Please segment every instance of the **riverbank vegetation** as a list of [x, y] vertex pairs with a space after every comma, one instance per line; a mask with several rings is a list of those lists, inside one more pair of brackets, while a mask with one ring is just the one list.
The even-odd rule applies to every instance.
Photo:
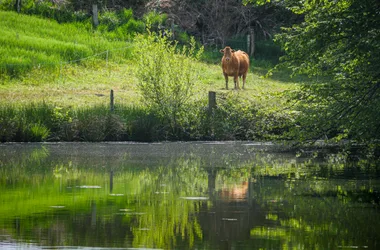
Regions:
[[[234, 24], [240, 34], [233, 34], [232, 28], [214, 35], [224, 25], [204, 22], [217, 18], [200, 13], [198, 31], [193, 27], [187, 30], [185, 21], [176, 20], [173, 6], [137, 8], [138, 4], [129, 8], [103, 9], [99, 15], [99, 25], [94, 28], [85, 6], [79, 6], [74, 2], [26, 1], [20, 12], [30, 15], [16, 14], [12, 10], [11, 0], [1, 3], [1, 34], [0, 47], [2, 54], [0, 65], [0, 137], [0, 141], [81, 140], [89, 141], [120, 140], [154, 141], [159, 140], [293, 140], [301, 142], [312, 142], [319, 139], [336, 142], [346, 140], [362, 143], [377, 144], [380, 126], [378, 104], [380, 33], [376, 25], [379, 5], [376, 1], [341, 0], [336, 5], [323, 0], [320, 4], [307, 1], [300, 6], [292, 1], [250, 1], [236, 9], [238, 15], [254, 17], [259, 10], [266, 15]], [[247, 91], [226, 91], [219, 63], [218, 47], [235, 41], [227, 39], [248, 33], [255, 46], [248, 51], [252, 59]], [[217, 92], [217, 108], [209, 111], [207, 96], [209, 91]], [[200, 9], [196, 2], [181, 1], [191, 12]], [[109, 93], [112, 88], [115, 93], [115, 110], [110, 112]], [[278, 46], [270, 42], [269, 36], [275, 35]], [[283, 29], [270, 25], [273, 20], [277, 22]], [[204, 8], [216, 9], [220, 7], [208, 4]], [[178, 9], [178, 16], [185, 18], [186, 14]], [[191, 40], [189, 33], [195, 35], [197, 40]], [[226, 1], [231, 6], [237, 3]]]

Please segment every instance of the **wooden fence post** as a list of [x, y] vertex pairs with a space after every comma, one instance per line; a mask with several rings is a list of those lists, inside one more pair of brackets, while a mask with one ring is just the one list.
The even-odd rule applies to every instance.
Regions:
[[216, 108], [216, 92], [210, 91], [209, 92], [209, 112], [211, 113], [214, 108]]
[[94, 27], [97, 27], [99, 25], [98, 12], [98, 6], [95, 4], [93, 4], [92, 7], [92, 15], [93, 23]]
[[114, 92], [111, 88], [110, 95], [110, 111], [113, 112], [114, 110]]
[[209, 99], [208, 112], [208, 116], [210, 133], [210, 137], [213, 138], [214, 136], [214, 132], [215, 128], [214, 123], [214, 111], [217, 105], [216, 102], [216, 92], [212, 91], [209, 91]]

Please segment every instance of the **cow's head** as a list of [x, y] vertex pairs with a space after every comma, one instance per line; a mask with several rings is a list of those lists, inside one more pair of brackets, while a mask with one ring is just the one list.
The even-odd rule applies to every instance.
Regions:
[[233, 51], [234, 52], [236, 51], [230, 48], [232, 47], [226, 46], [225, 48], [220, 50], [220, 52], [224, 54], [225, 60], [228, 61], [231, 59]]

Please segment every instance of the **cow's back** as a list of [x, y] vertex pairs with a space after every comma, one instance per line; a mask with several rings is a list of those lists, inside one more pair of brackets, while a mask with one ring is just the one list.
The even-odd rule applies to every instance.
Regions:
[[235, 56], [238, 58], [239, 62], [239, 75], [242, 75], [248, 72], [249, 66], [250, 65], [249, 58], [248, 54], [246, 52], [239, 50], [235, 52]]

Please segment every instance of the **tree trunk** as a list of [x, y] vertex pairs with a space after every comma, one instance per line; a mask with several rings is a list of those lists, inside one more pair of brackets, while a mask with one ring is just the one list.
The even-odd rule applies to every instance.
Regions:
[[255, 35], [254, 28], [251, 28], [250, 31], [250, 49], [249, 54], [252, 58], [254, 56], [255, 50]]
[[17, 12], [18, 13], [20, 13], [21, 9], [21, 0], [16, 0], [15, 9]]

